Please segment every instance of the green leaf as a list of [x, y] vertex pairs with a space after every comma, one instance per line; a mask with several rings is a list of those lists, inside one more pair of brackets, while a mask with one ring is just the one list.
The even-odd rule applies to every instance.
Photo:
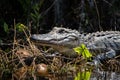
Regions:
[[91, 72], [92, 71], [85, 71], [83, 72], [78, 72], [74, 79], [75, 80], [90, 80]]
[[0, 44], [3, 43], [3, 42], [0, 38]]
[[27, 29], [27, 28], [24, 24], [18, 23], [17, 25], [16, 23], [16, 28], [19, 32], [23, 32], [23, 29]]
[[7, 34], [9, 31], [8, 26], [6, 22], [4, 22], [4, 30]]
[[73, 48], [75, 52], [79, 54], [80, 55], [81, 53], [84, 58], [88, 58], [92, 57], [92, 55], [89, 51], [84, 44], [81, 44], [79, 47]]

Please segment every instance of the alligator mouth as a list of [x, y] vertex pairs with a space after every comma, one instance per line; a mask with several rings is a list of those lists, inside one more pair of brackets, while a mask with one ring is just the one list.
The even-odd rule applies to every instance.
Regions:
[[37, 45], [50, 46], [64, 46], [64, 45], [60, 43], [65, 39], [66, 39], [66, 37], [58, 38], [52, 38], [54, 37], [48, 34], [43, 34], [39, 35], [35, 34], [31, 36], [30, 39], [32, 41]]
[[37, 40], [31, 39], [36, 45], [49, 46], [62, 46], [64, 45], [54, 43], [47, 41], [41, 40]]
[[[33, 43], [36, 44], [38, 47], [40, 44], [41, 46], [49, 46], [49, 47], [52, 47], [58, 51], [62, 53], [63, 53], [69, 50], [69, 49], [71, 49], [71, 48], [69, 48], [70, 47], [69, 45], [62, 44], [60, 42], [66, 38], [52, 39], [51, 38], [45, 38], [45, 35], [43, 34], [42, 35], [32, 35], [31, 38], [30, 38]], [[48, 36], [51, 37], [51, 36]], [[68, 46], [69, 46], [69, 47]]]

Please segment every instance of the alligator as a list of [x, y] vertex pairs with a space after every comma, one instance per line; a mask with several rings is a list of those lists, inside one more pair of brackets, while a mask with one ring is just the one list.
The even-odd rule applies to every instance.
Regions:
[[120, 55], [120, 32], [118, 31], [104, 31], [91, 33], [85, 34], [87, 33], [80, 33], [76, 30], [67, 29], [67, 28], [58, 27], [54, 27], [53, 30], [48, 33], [44, 34], [33, 34], [30, 38], [36, 45], [49, 46], [53, 48], [62, 54], [66, 56], [73, 57], [77, 56], [77, 52], [76, 54], [73, 49], [74, 48], [82, 44], [85, 44], [88, 49], [89, 49], [91, 53], [95, 55], [93, 62], [96, 63], [97, 60], [97, 63], [106, 60], [113, 58], [114, 58], [119, 55]]

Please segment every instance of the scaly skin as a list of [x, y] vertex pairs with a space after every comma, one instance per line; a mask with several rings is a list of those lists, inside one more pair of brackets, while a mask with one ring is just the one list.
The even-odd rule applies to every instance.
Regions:
[[102, 32], [104, 31], [92, 33], [86, 34], [80, 34], [78, 31], [64, 28], [58, 27], [54, 27], [52, 31], [48, 33], [44, 34], [35, 34], [31, 36], [31, 40], [34, 42], [35, 42], [36, 45], [40, 45], [53, 47], [53, 48], [66, 56], [71, 56], [69, 57], [77, 56], [73, 50], [73, 48], [79, 46], [81, 44], [85, 44], [88, 49], [94, 54], [97, 55], [94, 60], [103, 60], [115, 57], [115, 56], [119, 55], [120, 43], [120, 32], [118, 31], [108, 31]]

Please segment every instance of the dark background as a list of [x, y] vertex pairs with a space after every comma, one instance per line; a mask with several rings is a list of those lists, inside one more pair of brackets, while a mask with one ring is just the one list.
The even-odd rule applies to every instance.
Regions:
[[[120, 30], [120, 0], [78, 0], [1, 0], [0, 5], [0, 32], [3, 34], [0, 34], [0, 40], [13, 36], [13, 29], [15, 25], [16, 24], [20, 23], [26, 25], [30, 30], [32, 34], [35, 33], [44, 33], [48, 32], [55, 26], [62, 27], [60, 26], [65, 27], [79, 30], [81, 33], [84, 32], [92, 32], [99, 31], [104, 30], [102, 31], [109, 30]], [[7, 27], [3, 24], [7, 23]], [[7, 28], [7, 32], [6, 30]], [[21, 34], [20, 32], [19, 34]], [[9, 36], [10, 35], [12, 36]]]

